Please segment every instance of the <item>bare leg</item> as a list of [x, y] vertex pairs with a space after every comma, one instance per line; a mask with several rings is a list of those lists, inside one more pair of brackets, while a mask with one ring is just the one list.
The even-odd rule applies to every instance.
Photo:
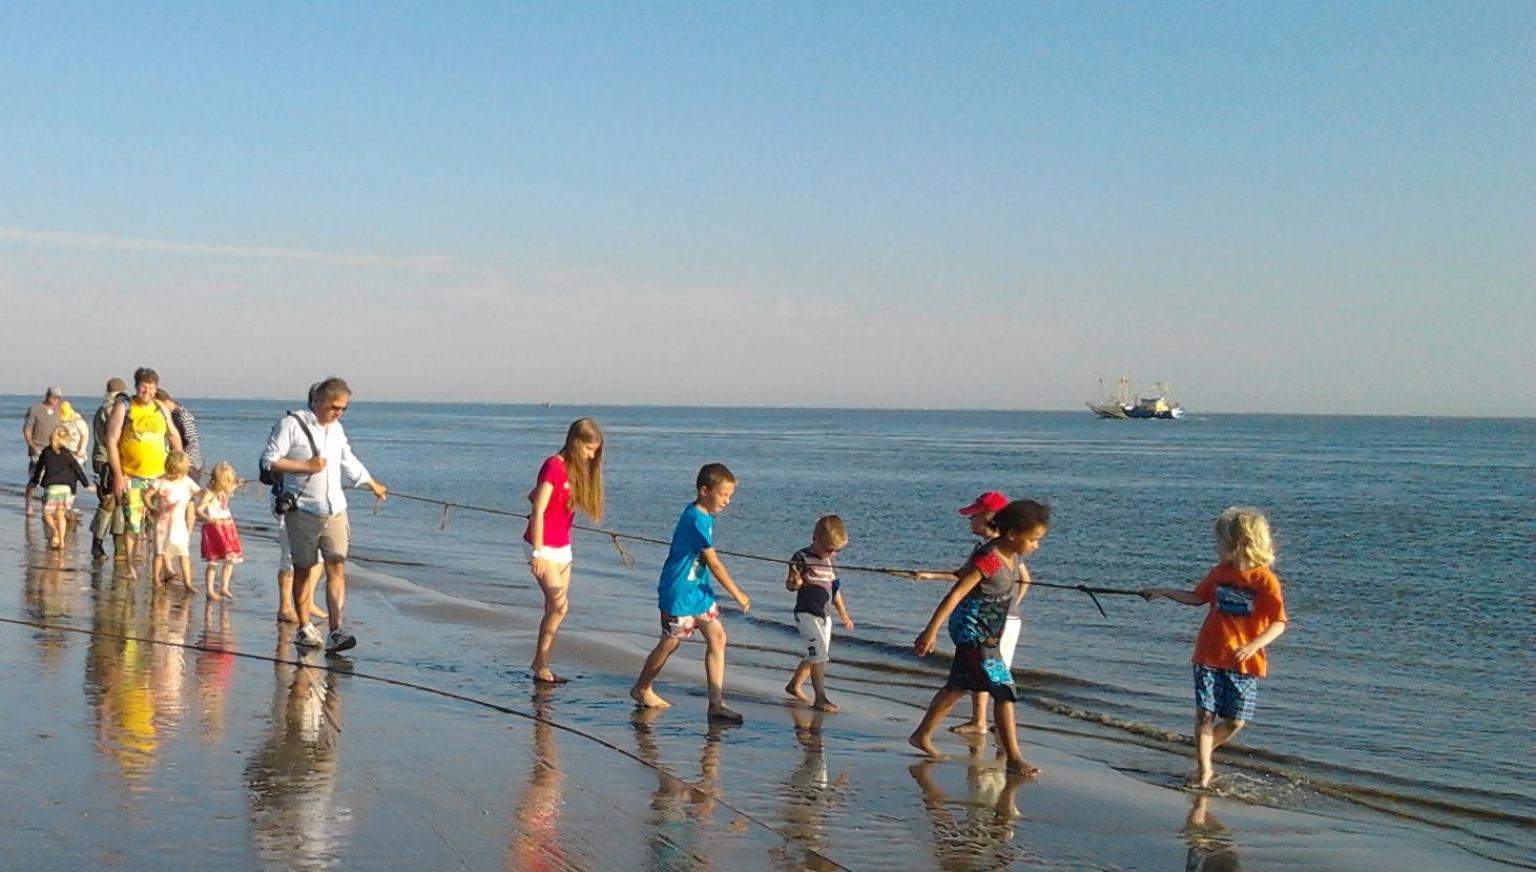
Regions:
[[711, 719], [740, 724], [744, 719], [740, 714], [725, 705], [723, 694], [727, 635], [724, 626], [718, 621], [712, 621], [702, 625], [700, 629], [706, 642], [705, 668], [709, 699], [708, 715]]
[[812, 698], [806, 695], [803, 689], [804, 682], [811, 675], [811, 664], [806, 660], [801, 658], [785, 688], [788, 694], [803, 703], [812, 703]]
[[535, 655], [530, 667], [535, 680], [548, 682], [558, 680], [550, 668], [552, 649], [560, 626], [568, 613], [568, 596], [571, 567], [569, 563], [550, 570], [544, 577], [534, 576], [544, 595], [544, 612], [540, 625]]
[[996, 726], [999, 744], [1007, 760], [1007, 771], [1013, 774], [1033, 778], [1039, 775], [1039, 769], [1027, 763], [1022, 756], [1017, 734], [1017, 725], [1015, 719], [1015, 703], [999, 698], [995, 704], [994, 722]]
[[671, 704], [656, 694], [653, 687], [654, 681], [670, 657], [680, 644], [680, 640], [669, 637], [663, 637], [648, 655], [640, 675], [630, 691], [630, 696], [641, 706], [649, 708], [668, 708]]
[[234, 563], [226, 561], [223, 566], [221, 578], [222, 594], [223, 598], [234, 598], [230, 585], [234, 568]]
[[216, 564], [209, 562], [205, 570], [205, 582], [207, 598], [212, 601], [217, 601], [223, 598], [215, 591], [215, 580], [217, 572]]
[[[35, 511], [33, 501], [35, 486], [29, 484], [24, 487], [24, 507], [25, 515], [29, 516], [33, 515]], [[36, 458], [29, 458], [29, 465], [36, 460]]]
[[825, 663], [814, 663], [809, 667], [815, 696], [814, 708], [824, 713], [834, 713], [838, 711], [838, 707], [827, 697], [825, 685]]
[[[328, 613], [326, 617], [330, 630], [336, 630], [341, 627], [346, 592], [345, 565], [343, 561], [328, 561], [324, 564], [326, 575], [326, 597]], [[310, 597], [313, 593], [312, 583], [310, 589]]]
[[163, 555], [155, 554], [151, 561], [151, 574], [154, 585], [158, 587], [164, 583], [164, 579], [163, 575], [165, 564]]
[[179, 559], [181, 570], [182, 580], [187, 591], [195, 592], [196, 588], [192, 581], [192, 566], [189, 556], [181, 556]]
[[276, 577], [278, 593], [278, 611], [277, 620], [281, 623], [297, 623], [298, 617], [294, 594], [294, 571], [279, 569]]
[[950, 731], [959, 734], [973, 734], [982, 735], [988, 731], [987, 716], [987, 711], [990, 695], [985, 692], [975, 692], [971, 694], [972, 708], [972, 718], [967, 722], [951, 727]]
[[60, 530], [53, 511], [45, 508], [43, 515], [43, 522], [45, 533], [49, 543], [49, 547], [55, 549], [61, 545]]
[[961, 698], [965, 695], [965, 691], [941, 688], [934, 697], [918, 726], [909, 737], [909, 744], [935, 759], [943, 759], [943, 756], [932, 742], [932, 736], [938, 725]]
[[294, 608], [297, 622], [302, 626], [310, 621], [311, 617], [309, 604], [312, 600], [314, 591], [320, 572], [319, 564], [303, 567], [295, 567], [292, 591]]

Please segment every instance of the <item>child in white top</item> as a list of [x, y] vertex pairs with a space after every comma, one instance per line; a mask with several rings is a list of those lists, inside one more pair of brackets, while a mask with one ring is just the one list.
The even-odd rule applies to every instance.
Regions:
[[[229, 508], [229, 501], [239, 483], [233, 467], [228, 461], [221, 461], [213, 468], [208, 487], [196, 506], [197, 517], [203, 521], [201, 540], [201, 555], [206, 564], [205, 577], [207, 598], [214, 601], [235, 598], [230, 586], [233, 569], [236, 564], [243, 562], [243, 550], [233, 516]], [[215, 591], [215, 577], [222, 566], [222, 591]]]
[[155, 514], [156, 522], [156, 550], [152, 564], [152, 578], [157, 586], [175, 573], [169, 572], [168, 558], [179, 558], [181, 579], [187, 591], [196, 591], [192, 581], [190, 554], [190, 532], [195, 521], [194, 497], [202, 490], [188, 475], [189, 458], [183, 451], [173, 451], [165, 458], [165, 476], [144, 492], [146, 507]]

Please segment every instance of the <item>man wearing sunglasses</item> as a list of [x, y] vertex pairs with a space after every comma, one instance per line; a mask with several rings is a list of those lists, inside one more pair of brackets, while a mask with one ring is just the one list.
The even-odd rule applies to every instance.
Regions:
[[[362, 462], [353, 454], [340, 420], [351, 402], [351, 390], [344, 380], [333, 376], [315, 385], [310, 392], [308, 409], [285, 414], [274, 427], [261, 457], [261, 467], [282, 478], [278, 501], [284, 509], [284, 520], [294, 568], [291, 596], [299, 627], [294, 643], [302, 647], [324, 647], [328, 654], [345, 651], [357, 645], [355, 637], [342, 628], [345, 593], [345, 563], [350, 539], [345, 487], [366, 486], [380, 501], [386, 497], [387, 487], [374, 480]], [[326, 581], [329, 634], [323, 639], [310, 621], [310, 605], [323, 559]]]

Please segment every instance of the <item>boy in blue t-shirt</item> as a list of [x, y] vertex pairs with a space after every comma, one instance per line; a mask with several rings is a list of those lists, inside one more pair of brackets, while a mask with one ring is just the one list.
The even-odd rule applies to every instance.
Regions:
[[703, 635], [707, 647], [705, 665], [709, 699], [708, 715], [711, 719], [741, 724], [743, 717], [723, 703], [726, 636], [710, 581], [712, 575], [746, 612], [750, 607], [750, 599], [737, 587], [713, 547], [713, 518], [730, 504], [737, 483], [732, 473], [722, 464], [714, 463], [703, 466], [696, 477], [697, 499], [684, 509], [673, 535], [668, 556], [661, 572], [658, 587], [662, 637], [649, 655], [630, 695], [642, 708], [665, 708], [671, 705], [654, 691], [653, 682], [682, 641], [697, 631]]

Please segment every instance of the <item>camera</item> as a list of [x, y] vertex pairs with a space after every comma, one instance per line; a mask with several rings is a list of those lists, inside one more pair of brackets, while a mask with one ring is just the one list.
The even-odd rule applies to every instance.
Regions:
[[279, 490], [274, 495], [274, 506], [273, 510], [276, 515], [282, 516], [297, 508], [298, 498], [296, 494], [283, 490]]

